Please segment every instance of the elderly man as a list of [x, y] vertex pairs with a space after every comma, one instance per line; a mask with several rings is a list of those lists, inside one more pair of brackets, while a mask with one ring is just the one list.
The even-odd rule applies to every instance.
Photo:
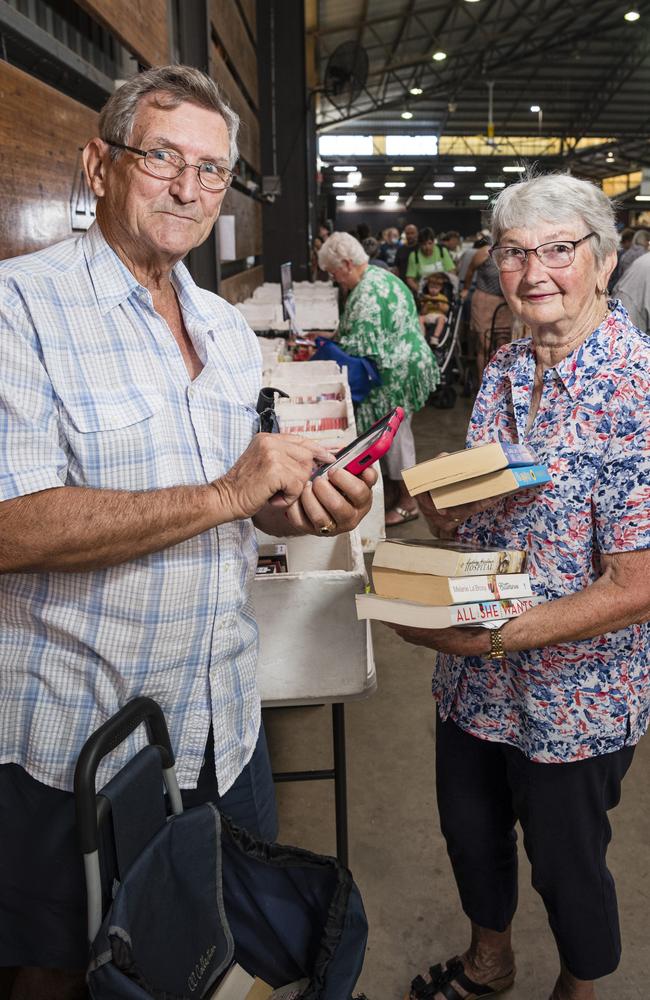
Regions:
[[[2, 675], [0, 730], [0, 961], [11, 1000], [59, 1000], [82, 996], [85, 949], [83, 876], [76, 848], [71, 790], [76, 757], [86, 737], [130, 698], [147, 693], [163, 706], [177, 754], [177, 772], [189, 802], [219, 797], [223, 810], [261, 836], [274, 837], [276, 829], [272, 786], [255, 678], [257, 636], [249, 592], [256, 563], [255, 525], [276, 534], [343, 532], [355, 526], [370, 507], [373, 470], [358, 479], [343, 471], [310, 486], [312, 466], [330, 453], [303, 438], [259, 433], [255, 404], [261, 381], [261, 361], [256, 339], [238, 312], [216, 296], [197, 288], [180, 260], [206, 239], [219, 213], [236, 158], [237, 119], [210, 79], [192, 68], [174, 66], [148, 71], [129, 81], [110, 98], [83, 156], [88, 181], [97, 198], [97, 222], [86, 235], [0, 266], [3, 360], [0, 376], [0, 539], [0, 668]], [[118, 751], [112, 769], [124, 763]]]

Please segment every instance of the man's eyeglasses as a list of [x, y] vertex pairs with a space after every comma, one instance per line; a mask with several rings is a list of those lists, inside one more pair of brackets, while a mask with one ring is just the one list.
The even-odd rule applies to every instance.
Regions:
[[170, 180], [180, 176], [188, 166], [196, 169], [199, 182], [204, 189], [213, 192], [221, 191], [229, 187], [233, 177], [233, 172], [223, 164], [207, 161], [197, 164], [188, 163], [177, 153], [168, 149], [158, 149], [144, 150], [117, 142], [107, 141], [107, 144], [115, 148], [122, 149], [143, 157], [145, 167], [152, 175]]
[[489, 253], [500, 272], [510, 272], [523, 270], [526, 265], [529, 254], [534, 253], [543, 265], [548, 268], [561, 268], [569, 266], [575, 259], [576, 247], [596, 234], [592, 232], [578, 240], [563, 240], [546, 243], [533, 248], [525, 248], [496, 245], [489, 249]]

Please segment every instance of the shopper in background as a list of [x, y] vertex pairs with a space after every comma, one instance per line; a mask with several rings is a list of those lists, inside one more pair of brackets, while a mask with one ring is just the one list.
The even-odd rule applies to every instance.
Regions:
[[614, 290], [614, 297], [619, 299], [629, 314], [631, 320], [639, 330], [645, 333], [650, 333], [650, 252], [639, 257], [628, 267], [623, 276], [618, 282]]
[[409, 223], [404, 228], [403, 240], [400, 244], [396, 252], [394, 263], [394, 272], [402, 281], [406, 282], [406, 273], [411, 252], [417, 248], [418, 242], [418, 229], [415, 224]]
[[621, 231], [620, 238], [620, 245], [617, 252], [617, 263], [609, 282], [609, 291], [612, 292], [618, 282], [620, 275], [619, 271], [621, 258], [624, 253], [631, 247], [635, 232], [632, 228], [625, 228]]
[[457, 262], [458, 254], [461, 244], [461, 237], [459, 231], [451, 230], [440, 236], [439, 242], [441, 246], [446, 248], [450, 256], [455, 263]]
[[[210, 78], [196, 69], [177, 65], [142, 72], [114, 91], [99, 117], [99, 134], [84, 147], [85, 178], [97, 199], [96, 222], [84, 236], [0, 264], [3, 361], [0, 385], [0, 430], [4, 446], [0, 463], [0, 676], [0, 966], [12, 971], [11, 1000], [72, 1000], [83, 995], [87, 956], [83, 868], [75, 828], [72, 782], [77, 757], [88, 736], [134, 696], [151, 695], [165, 712], [185, 804], [215, 799], [237, 823], [266, 838], [275, 838], [277, 825], [272, 777], [262, 729], [256, 677], [257, 633], [250, 596], [257, 560], [254, 524], [273, 534], [333, 534], [354, 528], [371, 504], [372, 469], [361, 479], [344, 472], [311, 484], [312, 465], [329, 454], [313, 441], [289, 435], [258, 434], [256, 403], [261, 383], [261, 354], [256, 338], [236, 309], [195, 284], [180, 260], [209, 236], [236, 165], [237, 119]], [[100, 767], [100, 784], [125, 762], [126, 747]]]
[[395, 260], [399, 245], [399, 230], [395, 227], [387, 227], [382, 234], [382, 240], [379, 252], [379, 257], [392, 269], [395, 265]]
[[310, 255], [310, 263], [311, 281], [329, 281], [328, 274], [318, 267], [318, 254], [323, 244], [323, 240], [319, 237], [316, 237], [312, 242], [312, 247]]
[[370, 265], [378, 267], [385, 270], [390, 270], [388, 264], [383, 260], [379, 256], [380, 245], [377, 239], [373, 237], [367, 237], [362, 244], [363, 248], [368, 256], [368, 260]]
[[411, 421], [412, 414], [422, 408], [439, 381], [438, 368], [432, 352], [423, 339], [413, 298], [402, 282], [390, 272], [369, 265], [366, 252], [349, 234], [335, 232], [319, 252], [319, 265], [329, 272], [334, 280], [349, 291], [338, 331], [338, 341], [344, 351], [358, 357], [370, 357], [375, 363], [383, 381], [355, 408], [358, 433], [362, 433], [397, 405], [404, 407], [405, 417], [386, 458], [387, 493], [396, 496], [386, 515], [386, 526], [393, 526], [417, 517], [417, 506], [406, 490], [401, 477], [401, 470], [416, 463], [415, 449]]
[[467, 269], [460, 297], [466, 299], [473, 284], [470, 317], [470, 341], [473, 345], [476, 353], [477, 372], [479, 384], [489, 356], [493, 332], [497, 324], [500, 331], [508, 331], [512, 326], [512, 314], [502, 293], [499, 272], [489, 253], [489, 245], [487, 244], [476, 250]]
[[[552, 485], [438, 512], [425, 493], [422, 506], [434, 533], [480, 548], [526, 550], [533, 592], [545, 602], [494, 630], [457, 628], [434, 630], [395, 628], [408, 641], [439, 651], [433, 685], [439, 713], [436, 728], [437, 795], [441, 824], [464, 912], [471, 922], [471, 943], [461, 957], [412, 982], [410, 998], [486, 997], [509, 989], [516, 975], [510, 928], [517, 904], [517, 820], [532, 868], [532, 883], [542, 897], [559, 954], [560, 971], [550, 1000], [596, 1000], [595, 981], [617, 969], [621, 948], [615, 886], [605, 858], [612, 833], [607, 812], [620, 802], [621, 785], [650, 716], [650, 508], [650, 345], [618, 304], [607, 300], [607, 281], [617, 259], [613, 206], [598, 186], [568, 175], [545, 175], [504, 188], [493, 208], [494, 257], [508, 305], [533, 334], [501, 349], [486, 370], [470, 423], [466, 444], [472, 448], [498, 439], [528, 444], [552, 473]], [[522, 981], [514, 994], [526, 998], [530, 984]]]
[[418, 246], [410, 253], [406, 274], [407, 283], [415, 295], [419, 293], [424, 279], [432, 272], [443, 272], [450, 273], [455, 272], [455, 265], [447, 249], [435, 243], [435, 233], [431, 228], [425, 227], [418, 232]]
[[640, 257], [647, 253], [650, 243], [650, 231], [643, 229], [639, 229], [635, 234], [632, 240], [630, 247], [621, 254], [618, 264], [617, 282], [621, 280], [632, 263]]

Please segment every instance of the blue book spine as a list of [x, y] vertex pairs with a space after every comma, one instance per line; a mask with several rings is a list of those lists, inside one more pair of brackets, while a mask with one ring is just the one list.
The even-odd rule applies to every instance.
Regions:
[[528, 466], [539, 464], [539, 458], [535, 452], [529, 446], [521, 444], [516, 444], [499, 441], [509, 467]]
[[518, 468], [513, 468], [512, 472], [517, 482], [518, 488], [524, 488], [530, 486], [536, 486], [551, 482], [551, 477], [546, 467], [540, 464], [536, 464]]

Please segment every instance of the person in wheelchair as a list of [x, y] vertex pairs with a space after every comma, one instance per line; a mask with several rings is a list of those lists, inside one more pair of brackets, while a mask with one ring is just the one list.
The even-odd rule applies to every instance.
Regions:
[[445, 274], [438, 272], [433, 272], [425, 278], [424, 286], [419, 298], [420, 323], [423, 335], [431, 346], [437, 346], [442, 337], [450, 310], [450, 297]]

